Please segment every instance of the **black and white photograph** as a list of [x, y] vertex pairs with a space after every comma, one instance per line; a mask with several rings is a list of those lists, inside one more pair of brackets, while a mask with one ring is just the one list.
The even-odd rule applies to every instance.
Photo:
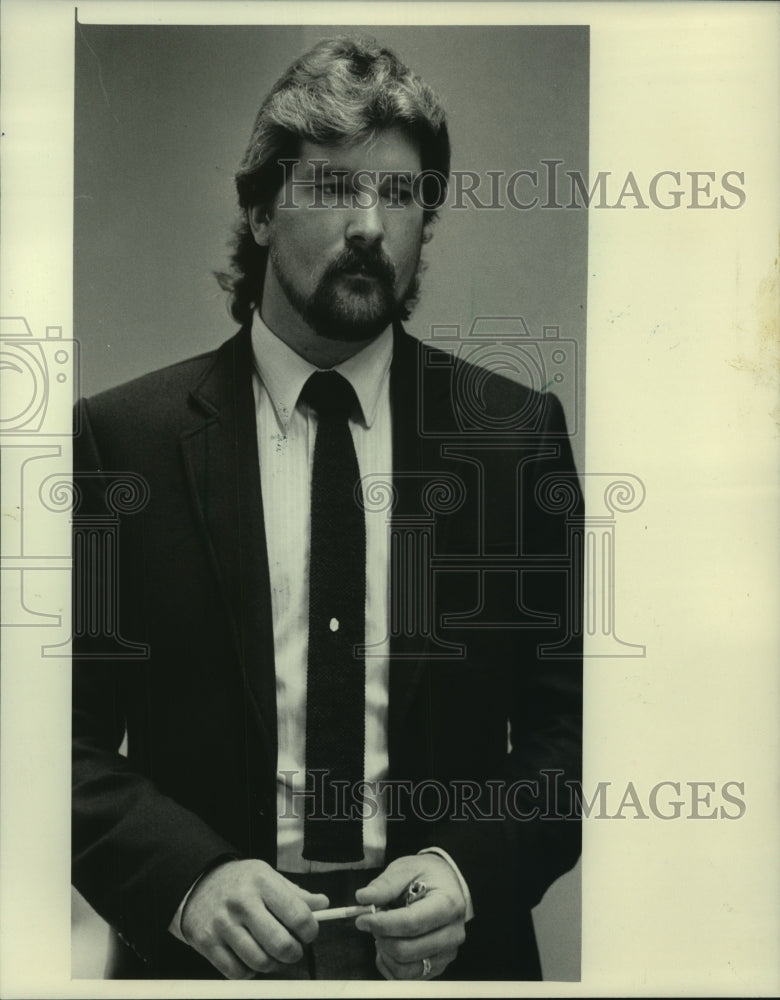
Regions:
[[9, 2], [3, 17], [3, 511], [2, 994], [7, 996], [328, 995], [470, 995], [773, 995], [778, 987], [777, 746], [777, 144], [759, 142], [777, 118], [776, 4], [484, 4], [377, 4]]
[[[559, 172], [577, 194], [587, 175], [587, 27], [288, 28], [77, 26], [74, 233], [74, 317], [82, 358], [102, 359], [103, 373], [83, 369], [74, 451], [73, 885], [112, 927], [107, 975], [113, 978], [541, 979], [531, 911], [580, 854], [582, 501], [568, 429], [580, 424], [586, 280], [587, 207], [569, 211], [555, 198]], [[114, 387], [117, 376], [161, 365], [179, 350], [200, 356]], [[578, 973], [579, 940], [572, 934], [552, 966]], [[557, 923], [579, 926], [579, 888], [572, 884]], [[228, 195], [222, 220], [207, 226], [215, 191]], [[534, 257], [545, 276], [518, 272], [517, 262]], [[418, 907], [400, 906], [415, 887], [425, 894]], [[463, 80], [467, 52], [481, 72]], [[404, 60], [427, 66], [435, 87]], [[234, 227], [230, 261], [218, 256]], [[452, 121], [439, 91], [453, 93]], [[418, 328], [416, 299], [429, 304]]]

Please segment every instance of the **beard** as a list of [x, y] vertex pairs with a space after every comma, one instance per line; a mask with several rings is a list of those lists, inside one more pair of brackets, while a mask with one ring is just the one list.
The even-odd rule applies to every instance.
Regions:
[[317, 334], [329, 340], [356, 342], [375, 338], [394, 322], [408, 318], [418, 295], [421, 268], [419, 251], [412, 278], [403, 293], [397, 296], [395, 292], [396, 271], [393, 265], [380, 248], [367, 249], [349, 246], [329, 264], [311, 295], [307, 297], [290, 281], [274, 248], [270, 252], [270, 261], [280, 286], [291, 305]]

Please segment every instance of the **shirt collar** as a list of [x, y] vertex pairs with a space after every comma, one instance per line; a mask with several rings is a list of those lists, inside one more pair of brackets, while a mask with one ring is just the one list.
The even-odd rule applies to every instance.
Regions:
[[[269, 395], [278, 422], [285, 433], [304, 385], [310, 375], [318, 369], [299, 355], [271, 331], [256, 313], [252, 325], [252, 342], [255, 364], [259, 375]], [[334, 368], [350, 382], [357, 396], [365, 425], [370, 428], [374, 422], [382, 390], [387, 378], [392, 358], [393, 339], [392, 328], [388, 327], [385, 331], [359, 352]]]

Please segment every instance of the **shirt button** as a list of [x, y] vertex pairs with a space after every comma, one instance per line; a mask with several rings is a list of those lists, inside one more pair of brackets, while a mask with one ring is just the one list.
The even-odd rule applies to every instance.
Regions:
[[334, 616], [330, 621], [329, 626], [331, 631], [334, 632], [338, 631], [339, 627], [339, 621]]

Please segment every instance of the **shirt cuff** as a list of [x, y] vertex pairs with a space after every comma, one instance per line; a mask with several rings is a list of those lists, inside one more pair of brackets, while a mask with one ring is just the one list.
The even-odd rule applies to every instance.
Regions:
[[465, 914], [465, 921], [469, 921], [474, 917], [474, 913], [471, 895], [468, 886], [459, 869], [450, 855], [442, 849], [437, 847], [429, 847], [419, 851], [418, 854], [433, 853], [443, 858], [451, 867], [457, 879], [463, 895], [466, 907]]
[[203, 878], [210, 872], [220, 865], [232, 860], [238, 860], [238, 855], [224, 855], [217, 859], [203, 871], [193, 883], [183, 898], [176, 911], [168, 927], [168, 931], [182, 943], [188, 944], [182, 932], [181, 923], [186, 904], [192, 892]]
[[169, 932], [180, 941], [186, 944], [181, 928], [181, 921], [185, 905], [195, 887], [203, 877], [202, 874], [190, 888], [179, 905], [171, 922], [168, 927]]

